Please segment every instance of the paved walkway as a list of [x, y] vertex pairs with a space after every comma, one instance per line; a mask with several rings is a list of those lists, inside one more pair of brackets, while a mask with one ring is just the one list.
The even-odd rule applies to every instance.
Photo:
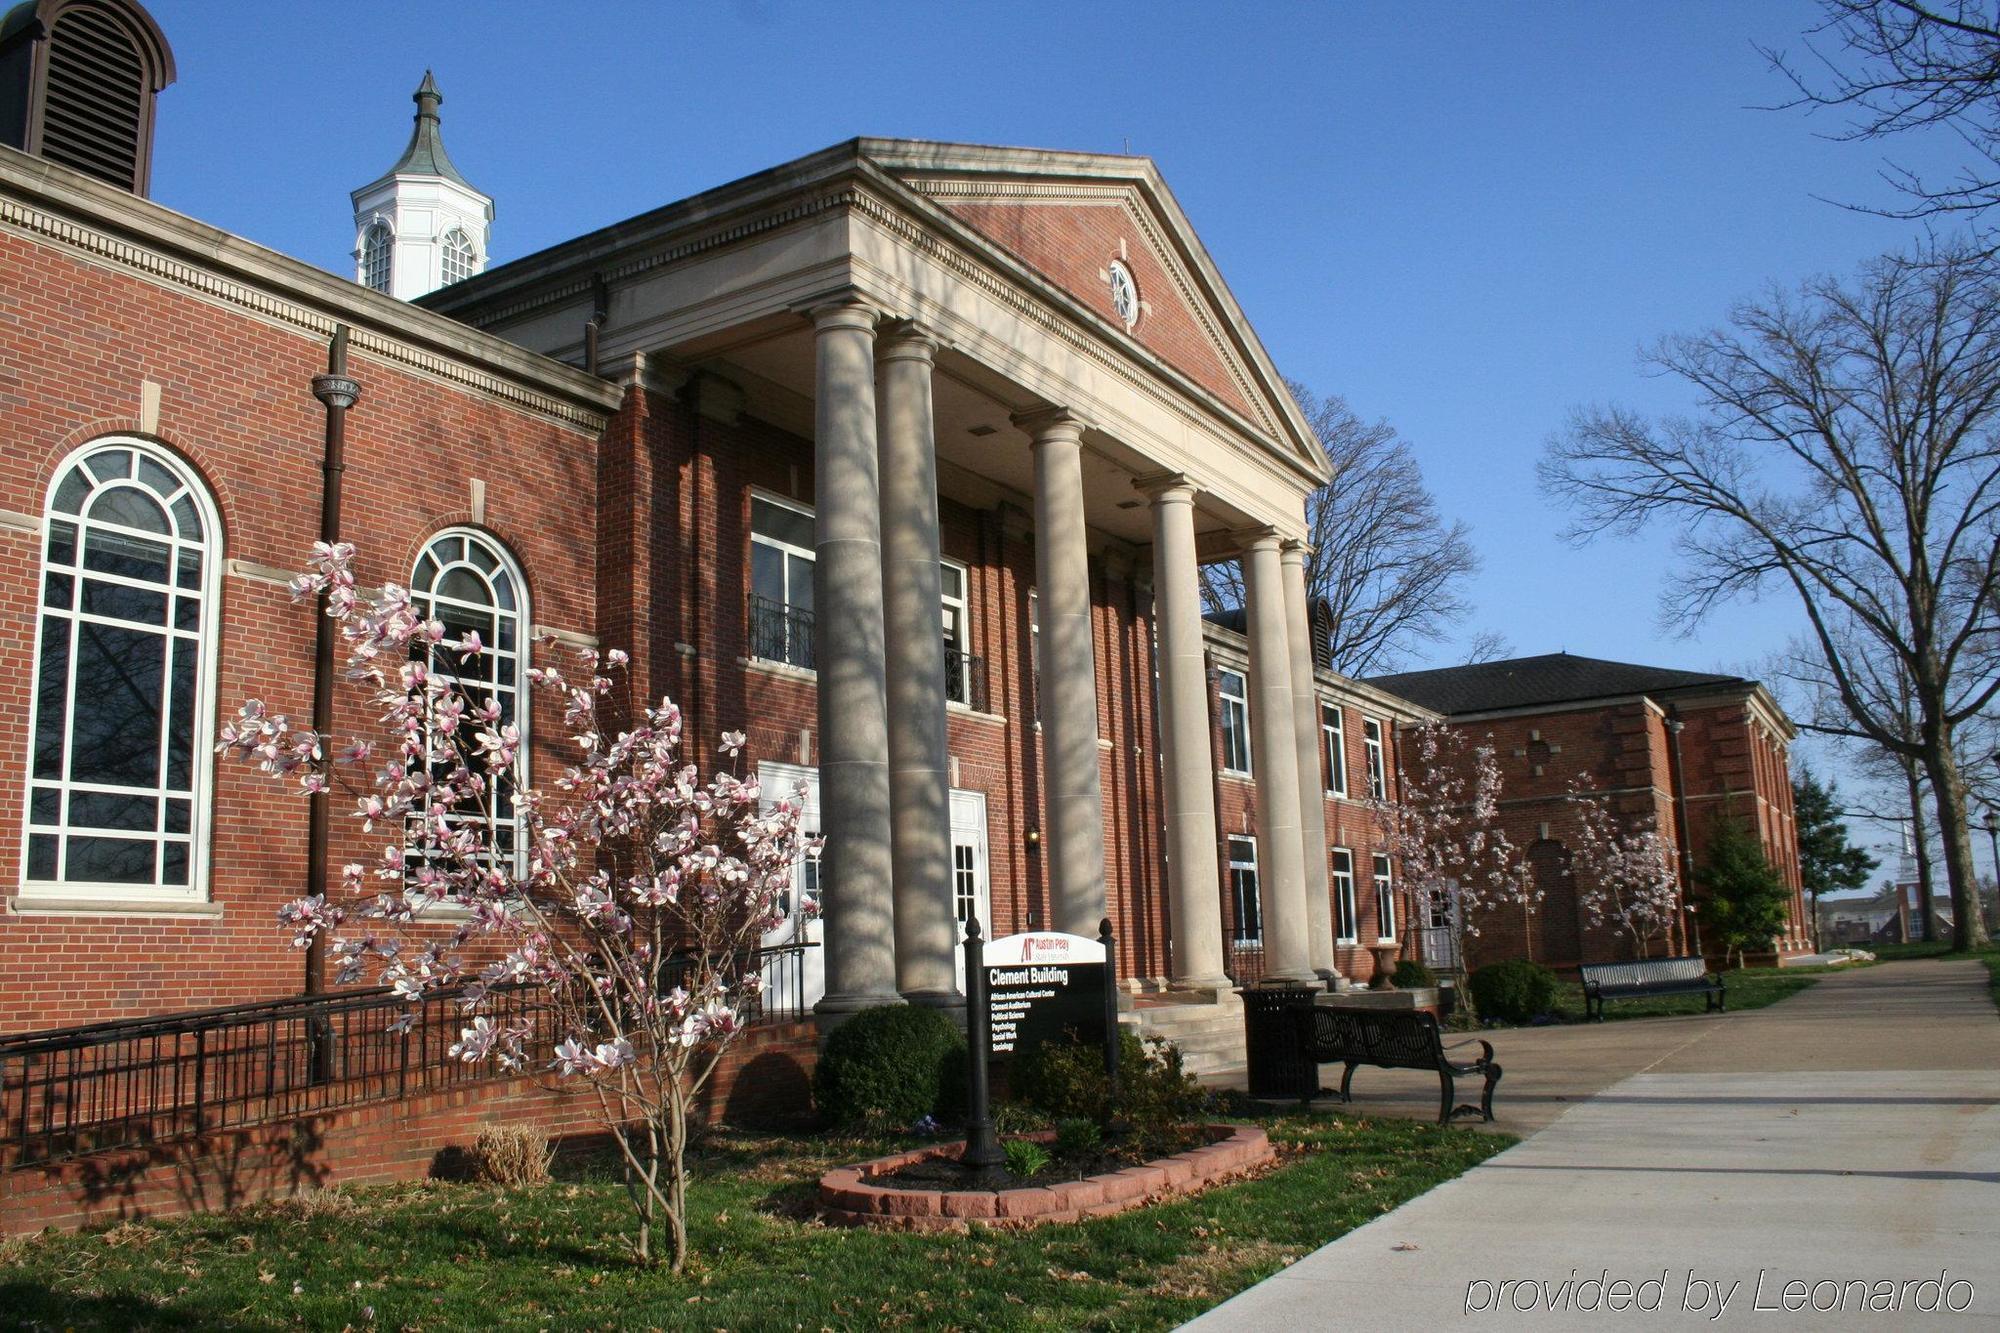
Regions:
[[[1520, 1146], [1332, 1243], [1189, 1325], [1200, 1330], [1335, 1328], [1429, 1329], [1444, 1325], [1545, 1329], [1596, 1326], [1608, 1317], [1604, 1283], [1630, 1282], [1633, 1304], [1608, 1316], [1645, 1327], [1710, 1325], [1723, 1298], [1722, 1322], [1765, 1328], [2000, 1328], [2000, 1029], [1979, 963], [1906, 962], [1829, 975], [1813, 988], [1769, 1008], [1731, 1015], [1506, 1032], [1494, 1038], [1503, 1067], [1498, 1128], [1529, 1135]], [[1372, 1092], [1366, 1069], [1357, 1074], [1357, 1101], [1424, 1114], [1424, 1081]], [[1788, 1281], [1809, 1301], [1844, 1302], [1847, 1313], [1785, 1312]], [[1924, 1312], [1947, 1296], [1963, 1313]], [[1893, 1300], [1898, 1308], [1870, 1313], [1868, 1302]]]

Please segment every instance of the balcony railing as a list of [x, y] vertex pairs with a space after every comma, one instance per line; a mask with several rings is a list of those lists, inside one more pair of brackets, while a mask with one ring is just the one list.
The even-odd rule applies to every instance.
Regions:
[[986, 672], [986, 665], [983, 658], [974, 654], [955, 651], [948, 639], [944, 645], [946, 692], [948, 700], [964, 705], [977, 712], [989, 712]]
[[[409, 1004], [381, 987], [0, 1037], [0, 1170], [309, 1116], [361, 1103], [390, 1101], [454, 1086], [515, 1077], [490, 1062], [466, 1063], [448, 1051], [468, 1022], [458, 991], [441, 991]], [[782, 1022], [805, 1016], [804, 955], [811, 943], [758, 950], [744, 965], [764, 974], [764, 991], [750, 1015], [752, 1022]], [[483, 1011], [501, 1027], [527, 1022], [529, 1070], [545, 1070], [554, 1041], [554, 1015], [535, 987], [495, 990]]]
[[811, 670], [816, 669], [814, 646], [814, 615], [812, 611], [753, 594], [748, 601], [749, 650], [752, 657]]

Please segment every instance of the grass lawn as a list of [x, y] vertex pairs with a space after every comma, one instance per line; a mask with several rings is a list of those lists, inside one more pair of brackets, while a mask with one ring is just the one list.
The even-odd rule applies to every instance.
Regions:
[[[1841, 967], [1815, 966], [1737, 969], [1723, 973], [1728, 1011], [1756, 1009], [1767, 1006], [1814, 985], [1820, 975], [1863, 964], [1846, 964]], [[1680, 1015], [1698, 1015], [1706, 1012], [1706, 997], [1700, 994], [1614, 1000], [1605, 1006], [1606, 1021]], [[1550, 1015], [1557, 1022], [1586, 1022], [1583, 993], [1579, 984], [1566, 980], [1559, 987], [1556, 1004]]]
[[1261, 1117], [1281, 1150], [1280, 1164], [1259, 1177], [1116, 1217], [1031, 1231], [928, 1236], [826, 1228], [809, 1219], [817, 1178], [824, 1169], [902, 1147], [902, 1142], [717, 1133], [702, 1148], [689, 1209], [695, 1256], [682, 1276], [633, 1269], [618, 1248], [629, 1217], [622, 1190], [601, 1163], [578, 1163], [551, 1185], [511, 1193], [480, 1185], [430, 1183], [333, 1193], [238, 1211], [64, 1236], [48, 1235], [0, 1246], [0, 1328], [704, 1328], [1170, 1328], [1316, 1248], [1509, 1146], [1511, 1138], [1400, 1121], [1320, 1114]]

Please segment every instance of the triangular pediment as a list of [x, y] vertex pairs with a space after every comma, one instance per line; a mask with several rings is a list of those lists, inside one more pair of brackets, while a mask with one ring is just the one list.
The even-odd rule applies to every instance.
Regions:
[[[899, 140], [870, 140], [860, 145], [866, 157], [1131, 339], [1312, 470], [1324, 472], [1325, 457], [1265, 351], [1150, 159]], [[1138, 306], [1121, 309], [1114, 288], [1114, 266], [1121, 266], [1137, 286]]]

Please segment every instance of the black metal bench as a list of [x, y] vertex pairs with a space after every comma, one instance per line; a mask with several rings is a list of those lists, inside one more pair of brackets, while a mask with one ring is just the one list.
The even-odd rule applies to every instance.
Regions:
[[1706, 1012], [1726, 1009], [1725, 985], [1721, 977], [1709, 972], [1702, 957], [1682, 957], [1614, 963], [1579, 965], [1588, 1019], [1603, 1020], [1605, 1002], [1610, 1000], [1697, 993], [1706, 995]]
[[[1447, 1125], [1456, 1116], [1476, 1115], [1491, 1122], [1493, 1092], [1503, 1073], [1490, 1043], [1478, 1038], [1458, 1045], [1460, 1050], [1476, 1041], [1482, 1052], [1478, 1059], [1456, 1062], [1445, 1047], [1437, 1017], [1429, 1012], [1384, 1012], [1316, 1006], [1308, 1013], [1299, 1013], [1307, 1057], [1314, 1065], [1337, 1062], [1346, 1064], [1339, 1092], [1342, 1102], [1351, 1102], [1351, 1082], [1358, 1065], [1436, 1071], [1441, 1088], [1438, 1124]], [[1455, 1077], [1483, 1075], [1483, 1088], [1479, 1106], [1455, 1105]]]

